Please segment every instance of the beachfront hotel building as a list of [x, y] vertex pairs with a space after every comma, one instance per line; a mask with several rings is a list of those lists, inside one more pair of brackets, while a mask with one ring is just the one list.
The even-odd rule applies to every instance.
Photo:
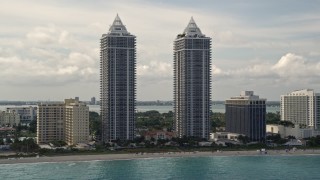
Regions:
[[253, 91], [242, 91], [240, 96], [231, 97], [231, 98], [225, 101], [226, 113], [225, 111], [226, 127], [226, 131], [233, 133], [241, 134], [248, 137], [251, 141], [255, 141], [264, 142], [266, 135], [266, 99], [262, 99], [255, 95]]
[[280, 110], [281, 120], [284, 121], [289, 121], [293, 123], [302, 127], [307, 128], [319, 129], [320, 127], [320, 93], [315, 93], [314, 90], [310, 89], [302, 89], [304, 90], [299, 90], [291, 92], [286, 95], [281, 95], [280, 100]]
[[211, 38], [204, 35], [196, 24], [192, 17], [189, 23], [182, 34], [178, 34], [174, 42], [174, 128], [178, 137], [183, 137], [183, 136], [209, 139], [210, 127], [210, 112], [211, 66]]
[[65, 103], [42, 103], [38, 105], [37, 112], [37, 144], [49, 143], [53, 141], [65, 141], [69, 145], [74, 145], [78, 143], [88, 143], [89, 139], [89, 108], [86, 104], [75, 99], [65, 99]]
[[65, 102], [65, 141], [68, 145], [72, 145], [80, 143], [85, 143], [89, 142], [89, 108], [85, 103], [78, 101], [74, 99], [66, 99]]
[[117, 15], [107, 34], [103, 34], [100, 40], [100, 104], [102, 123], [102, 142], [109, 142], [113, 140], [134, 140], [135, 114], [135, 103], [136, 57], [136, 37], [128, 32], [118, 15]]
[[40, 103], [42, 104], [38, 104], [37, 111], [37, 143], [39, 144], [48, 143], [54, 141], [64, 141], [64, 126], [65, 124], [64, 119], [65, 111], [65, 107], [64, 103]]

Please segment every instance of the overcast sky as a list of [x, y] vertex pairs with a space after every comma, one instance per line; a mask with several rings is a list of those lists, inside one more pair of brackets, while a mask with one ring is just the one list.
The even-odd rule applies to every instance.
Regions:
[[101, 35], [107, 32], [117, 13], [120, 17], [130, 33], [137, 36], [137, 100], [172, 100], [173, 94], [173, 42], [177, 34], [181, 33], [187, 25], [192, 15], [203, 33], [212, 38], [212, 82], [212, 100], [224, 100], [229, 97], [239, 95], [241, 90], [254, 90], [256, 94], [269, 100], [279, 100], [280, 94], [285, 94], [297, 89], [311, 88], [320, 93], [320, 1], [283, 0], [255, 1], [236, 0], [227, 2], [218, 0], [159, 0], [155, 1], [145, 0], [94, 0], [62, 0], [58, 1], [32, 0], [24, 1], [10, 0], [0, 0], [0, 100], [62, 100], [66, 98], [78, 96], [85, 101], [94, 96], [99, 100], [99, 43]]

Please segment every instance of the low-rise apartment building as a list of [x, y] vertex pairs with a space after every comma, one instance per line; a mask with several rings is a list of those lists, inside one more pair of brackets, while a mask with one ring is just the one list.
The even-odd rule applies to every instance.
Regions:
[[20, 123], [20, 115], [18, 113], [14, 112], [7, 112], [3, 111], [1, 112], [0, 113], [0, 126], [4, 127], [7, 126], [11, 127], [16, 126], [18, 126]]

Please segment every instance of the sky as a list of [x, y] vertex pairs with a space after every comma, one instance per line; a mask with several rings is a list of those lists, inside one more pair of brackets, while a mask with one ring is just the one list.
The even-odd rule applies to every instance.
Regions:
[[129, 32], [137, 36], [137, 100], [173, 100], [173, 42], [177, 34], [182, 33], [192, 16], [204, 35], [212, 38], [212, 100], [224, 100], [230, 97], [239, 95], [241, 90], [253, 90], [258, 95], [269, 100], [279, 100], [280, 95], [289, 93], [295, 90], [309, 88], [320, 93], [320, 1], [312, 0], [308, 1], [292, 0], [272, 0], [268, 1], [260, 0], [231, 0], [227, 1], [213, 0], [159, 0], [155, 1], [149, 0], [34, 0], [23, 1], [12, 0], [8, 1], [0, 0], [0, 100], [58, 100], [78, 96], [82, 100], [88, 100], [92, 97], [99, 99], [99, 68], [100, 63], [99, 46], [101, 35], [107, 32], [117, 13]]

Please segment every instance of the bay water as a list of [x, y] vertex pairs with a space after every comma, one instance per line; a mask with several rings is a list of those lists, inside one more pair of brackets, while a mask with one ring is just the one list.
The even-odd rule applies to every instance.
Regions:
[[[173, 111], [173, 106], [160, 106], [156, 105], [154, 106], [137, 106], [136, 109], [139, 112], [147, 112], [145, 111], [155, 110], [161, 113], [166, 113], [170, 111]], [[211, 110], [216, 113], [225, 113], [225, 105], [223, 104], [215, 104], [211, 106]], [[280, 107], [278, 106], [267, 106], [266, 109], [267, 112], [270, 112], [275, 113], [280, 111]], [[100, 113], [100, 106], [98, 105], [89, 105], [90, 112], [91, 111], [92, 111]]]
[[[144, 112], [152, 110], [155, 110], [161, 113], [166, 113], [170, 111], [173, 111], [173, 106], [167, 105], [161, 105], [147, 106], [143, 106], [139, 105], [141, 106], [136, 106], [136, 110], [139, 112]], [[225, 105], [223, 104], [214, 104], [211, 106], [211, 110], [214, 112], [221, 113], [225, 113]], [[267, 112], [270, 112], [275, 113], [281, 110], [279, 106], [267, 106], [266, 109]], [[92, 111], [99, 113], [100, 113], [100, 106], [98, 105], [87, 105], [89, 106], [89, 110]], [[26, 105], [22, 106], [8, 105], [0, 105], [0, 111], [4, 111], [9, 107], [29, 107]], [[35, 107], [37, 105], [31, 105]]]

